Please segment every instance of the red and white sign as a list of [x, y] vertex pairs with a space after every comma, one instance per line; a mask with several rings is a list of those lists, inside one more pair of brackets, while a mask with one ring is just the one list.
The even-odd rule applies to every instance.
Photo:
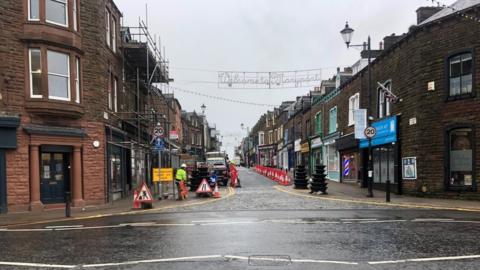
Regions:
[[153, 197], [149, 189], [145, 183], [143, 183], [140, 189], [137, 194], [137, 196], [135, 199], [136, 202], [145, 203], [152, 203], [153, 201]]
[[169, 134], [169, 139], [172, 140], [178, 140], [179, 138], [179, 136], [178, 131], [175, 130], [171, 130]]
[[196, 191], [196, 193], [211, 193], [212, 191], [212, 190], [206, 179], [203, 179]]

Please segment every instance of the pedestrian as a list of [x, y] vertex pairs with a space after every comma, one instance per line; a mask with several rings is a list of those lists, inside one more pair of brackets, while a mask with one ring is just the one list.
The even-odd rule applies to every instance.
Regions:
[[180, 168], [177, 170], [175, 179], [177, 180], [175, 182], [177, 187], [178, 193], [178, 199], [176, 200], [183, 200], [184, 198], [182, 194], [182, 190], [185, 186], [187, 179], [186, 164], [182, 164]]

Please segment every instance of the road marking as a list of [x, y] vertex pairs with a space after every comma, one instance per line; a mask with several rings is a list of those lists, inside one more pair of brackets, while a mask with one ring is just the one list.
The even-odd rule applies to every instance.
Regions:
[[440, 261], [461, 260], [472, 259], [476, 259], [480, 258], [480, 255], [466, 255], [464, 256], [455, 256], [441, 257], [421, 258], [407, 259], [399, 260], [379, 261], [375, 261], [369, 262], [367, 263], [373, 265], [382, 264], [393, 264], [411, 262], [421, 262]]
[[339, 219], [342, 221], [376, 221], [377, 219], [366, 218], [364, 219], [355, 219], [351, 218], [353, 219]]
[[53, 268], [72, 269], [78, 267], [74, 265], [63, 265], [53, 264], [33, 263], [13, 262], [0, 262], [0, 265], [11, 266], [17, 266], [34, 267], [49, 268]]
[[200, 226], [204, 226], [221, 225], [228, 225], [245, 224], [251, 224], [260, 223], [256, 221], [240, 221], [236, 222], [232, 221], [232, 222], [213, 223], [209, 223], [199, 224]]
[[93, 268], [111, 266], [115, 266], [128, 265], [146, 263], [172, 262], [177, 261], [189, 261], [193, 260], [210, 259], [221, 258], [224, 256], [220, 255], [208, 255], [206, 256], [196, 256], [186, 257], [168, 258], [156, 259], [144, 260], [128, 261], [116, 263], [112, 263], [92, 264], [86, 264], [81, 266], [81, 267], [86, 268]]
[[357, 223], [360, 223], [387, 223], [404, 222], [408, 221], [406, 220], [401, 219], [397, 220], [383, 220], [367, 221], [361, 221]]
[[435, 222], [448, 221], [452, 221], [455, 219], [439, 218], [416, 218], [411, 221], [413, 222]]
[[47, 226], [44, 228], [49, 229], [63, 229], [76, 228], [80, 228], [84, 226], [85, 225], [65, 225], [63, 226]]
[[293, 262], [306, 263], [318, 263], [331, 264], [335, 264], [352, 265], [358, 265], [358, 263], [356, 262], [337, 261], [323, 260], [318, 260], [300, 259], [294, 259], [290, 260]]
[[153, 226], [157, 224], [154, 222], [139, 222], [137, 223], [122, 223], [118, 225], [121, 226], [127, 226], [138, 227]]
[[213, 222], [211, 223], [218, 222], [228, 222], [228, 220], [224, 219], [218, 219], [216, 220], [212, 219], [210, 220], [195, 220], [190, 222], [195, 223], [208, 223]]
[[349, 199], [343, 199], [332, 197], [322, 197], [303, 194], [292, 191], [286, 189], [282, 186], [273, 186], [278, 191], [292, 195], [297, 196], [308, 198], [318, 199], [322, 200], [344, 202], [358, 204], [372, 205], [383, 206], [395, 207], [424, 209], [441, 210], [461, 211], [468, 212], [480, 212], [479, 208], [443, 207], [439, 206], [427, 205], [420, 205], [401, 203], [387, 203], [371, 201], [365, 201]]

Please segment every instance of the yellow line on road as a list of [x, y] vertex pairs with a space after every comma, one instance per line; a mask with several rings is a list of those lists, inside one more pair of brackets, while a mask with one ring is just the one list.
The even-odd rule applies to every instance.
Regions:
[[328, 194], [328, 197], [322, 196], [323, 197], [304, 194], [287, 189], [281, 186], [273, 186], [278, 191], [292, 195], [301, 197], [317, 199], [330, 201], [345, 202], [349, 203], [370, 205], [387, 206], [399, 207], [408, 208], [429, 209], [434, 210], [446, 210], [459, 211], [476, 212], [480, 212], [480, 209], [463, 208], [449, 207], [445, 207], [429, 205], [419, 205], [404, 203], [389, 203], [383, 202], [367, 201], [348, 199], [342, 199], [337, 197], [333, 197]]
[[35, 225], [48, 223], [68, 221], [86, 220], [91, 219], [106, 217], [114, 216], [133, 215], [139, 214], [160, 212], [164, 210], [186, 207], [201, 205], [211, 203], [217, 202], [228, 198], [235, 195], [235, 191], [233, 187], [228, 187], [228, 193], [224, 197], [216, 199], [211, 199], [203, 201], [187, 203], [179, 205], [173, 205], [151, 209], [139, 210], [131, 210], [117, 213], [103, 214], [94, 215], [82, 217], [66, 218], [47, 220], [38, 221], [1, 226], [2, 228], [11, 227], [25, 226], [30, 225]]

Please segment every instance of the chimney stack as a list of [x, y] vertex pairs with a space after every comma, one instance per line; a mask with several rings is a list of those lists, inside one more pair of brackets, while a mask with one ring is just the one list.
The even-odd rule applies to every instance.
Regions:
[[417, 25], [421, 24], [421, 23], [429, 18], [433, 15], [443, 9], [441, 8], [443, 7], [434, 7], [430, 6], [432, 7], [422, 7], [418, 8], [416, 12], [417, 14]]

